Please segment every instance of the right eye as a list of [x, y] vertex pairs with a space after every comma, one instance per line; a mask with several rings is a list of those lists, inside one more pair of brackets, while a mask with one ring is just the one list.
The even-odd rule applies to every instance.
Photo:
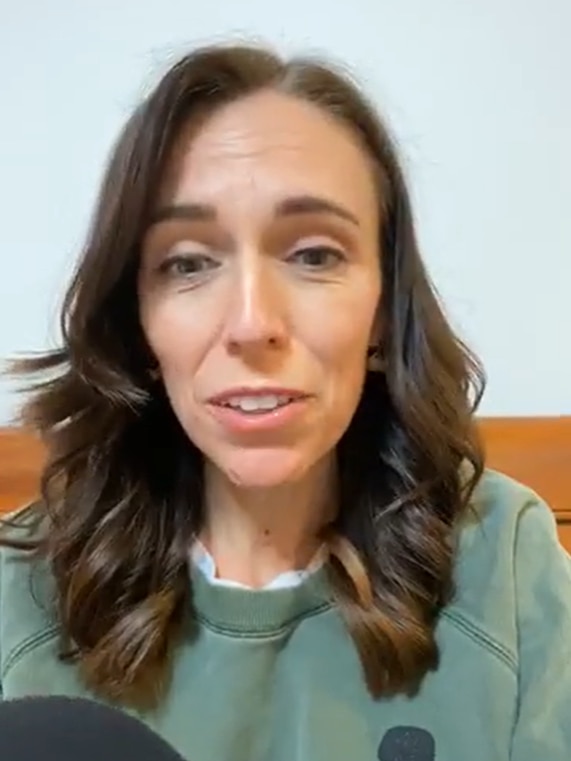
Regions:
[[203, 254], [177, 254], [166, 258], [160, 265], [159, 270], [162, 274], [182, 278], [192, 278], [202, 274], [219, 266], [219, 262], [207, 255]]

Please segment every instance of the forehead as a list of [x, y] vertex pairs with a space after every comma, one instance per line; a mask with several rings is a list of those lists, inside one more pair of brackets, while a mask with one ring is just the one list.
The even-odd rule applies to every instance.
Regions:
[[244, 98], [221, 108], [199, 125], [190, 122], [184, 127], [176, 141], [168, 164], [160, 194], [163, 200], [180, 199], [215, 203], [227, 192], [242, 192], [258, 189], [268, 200], [292, 193], [312, 193], [334, 197], [358, 213], [374, 212], [378, 205], [377, 192], [372, 163], [352, 130], [315, 105], [287, 95], [273, 92], [262, 92]]

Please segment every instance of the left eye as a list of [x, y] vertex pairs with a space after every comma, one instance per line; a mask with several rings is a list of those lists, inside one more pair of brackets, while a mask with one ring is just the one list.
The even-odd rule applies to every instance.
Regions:
[[311, 269], [318, 269], [332, 266], [344, 260], [344, 254], [339, 250], [331, 247], [323, 246], [313, 246], [300, 249], [294, 252], [287, 260], [298, 262]]

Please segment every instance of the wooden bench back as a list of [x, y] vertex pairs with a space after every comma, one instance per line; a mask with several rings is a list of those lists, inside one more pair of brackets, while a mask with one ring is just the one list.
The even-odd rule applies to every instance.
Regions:
[[[556, 514], [563, 544], [571, 551], [571, 417], [554, 418], [484, 418], [480, 420], [488, 455], [489, 466], [502, 471], [531, 486], [547, 500]], [[0, 430], [0, 513], [14, 509], [35, 497], [43, 459], [42, 447], [29, 433], [16, 429], [5, 428]]]

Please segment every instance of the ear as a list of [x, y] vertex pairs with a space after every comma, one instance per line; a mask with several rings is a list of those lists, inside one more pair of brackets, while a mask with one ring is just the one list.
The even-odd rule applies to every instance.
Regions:
[[370, 372], [384, 372], [386, 365], [383, 349], [383, 335], [382, 324], [380, 316], [380, 310], [377, 310], [370, 333], [367, 356], [367, 370]]
[[382, 322], [380, 306], [379, 306], [376, 311], [369, 337], [368, 345], [371, 347], [378, 347], [382, 345], [384, 336], [383, 324]]
[[369, 347], [367, 358], [367, 369], [369, 372], [382, 373], [387, 369], [386, 361], [381, 347]]
[[157, 365], [150, 368], [149, 367], [148, 374], [149, 378], [154, 382], [160, 379], [161, 377], [161, 371], [158, 365]]

